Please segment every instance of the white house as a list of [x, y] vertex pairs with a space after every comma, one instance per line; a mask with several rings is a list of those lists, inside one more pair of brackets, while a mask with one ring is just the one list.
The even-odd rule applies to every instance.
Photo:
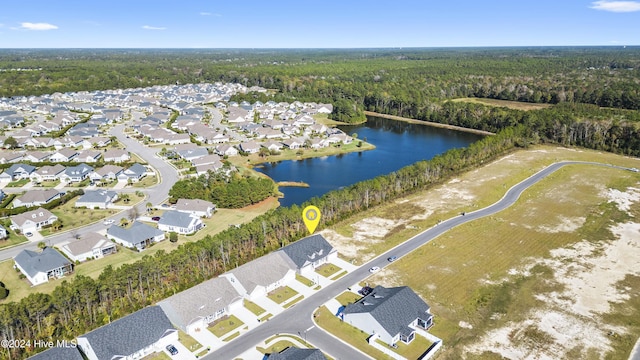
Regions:
[[249, 300], [253, 300], [266, 295], [270, 292], [278, 288], [286, 285], [295, 280], [296, 268], [295, 264], [282, 252], [276, 251], [263, 256], [220, 275], [222, 277], [227, 277], [239, 293]]
[[161, 241], [165, 239], [165, 235], [164, 232], [151, 226], [139, 222], [135, 222], [128, 228], [124, 228], [117, 225], [112, 225], [107, 231], [107, 238], [108, 238], [126, 247], [135, 249], [141, 251], [153, 243]]
[[73, 271], [73, 264], [53, 248], [47, 247], [39, 253], [29, 250], [23, 250], [14, 258], [15, 268], [21, 271], [33, 286], [38, 285], [49, 281], [50, 278], [59, 278]]
[[201, 229], [204, 225], [199, 217], [185, 212], [169, 210], [164, 212], [158, 222], [158, 229], [167, 232], [175, 232], [179, 234], [191, 234]]
[[209, 218], [213, 213], [216, 209], [216, 205], [210, 202], [204, 200], [198, 199], [178, 199], [178, 200], [175, 206], [175, 210], [180, 212], [184, 212], [196, 216], [201, 217], [205, 217]]
[[37, 209], [20, 214], [14, 215], [10, 217], [12, 230], [19, 229], [23, 233], [35, 231], [40, 229], [45, 226], [53, 224], [58, 218], [48, 210], [41, 208]]
[[72, 261], [84, 261], [90, 258], [98, 259], [111, 254], [116, 253], [116, 244], [110, 241], [103, 235], [94, 232], [84, 235], [80, 240], [74, 240], [60, 247], [60, 250], [66, 254]]

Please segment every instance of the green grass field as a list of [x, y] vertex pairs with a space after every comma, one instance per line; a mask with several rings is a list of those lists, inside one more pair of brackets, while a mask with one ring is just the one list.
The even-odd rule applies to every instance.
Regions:
[[277, 289], [273, 291], [268, 294], [268, 298], [279, 304], [281, 304], [290, 299], [298, 294], [296, 291], [291, 288], [287, 286], [285, 286]]
[[241, 320], [236, 317], [232, 315], [218, 320], [213, 325], [208, 327], [208, 328], [215, 336], [220, 337], [238, 328], [245, 324]]
[[456, 102], [464, 102], [475, 103], [490, 106], [511, 108], [510, 109], [529, 111], [530, 110], [536, 110], [548, 108], [554, 106], [550, 104], [531, 103], [515, 101], [502, 100], [483, 98], [460, 98], [451, 100], [451, 101]]

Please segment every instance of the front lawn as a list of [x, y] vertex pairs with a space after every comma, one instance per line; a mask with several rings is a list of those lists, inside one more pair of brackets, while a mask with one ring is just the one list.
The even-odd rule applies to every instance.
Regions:
[[316, 268], [316, 272], [325, 277], [328, 278], [335, 274], [342, 269], [336, 265], [329, 263]]
[[202, 348], [202, 344], [201, 344], [192, 337], [182, 331], [178, 331], [178, 336], [179, 342], [183, 344], [186, 348], [193, 352], [194, 351], [199, 349]]
[[281, 304], [299, 293], [287, 286], [284, 287], [281, 287], [273, 291], [268, 294], [268, 298], [279, 304]]
[[214, 322], [213, 325], [209, 326], [208, 329], [211, 332], [217, 337], [219, 338], [245, 324], [242, 321], [233, 315], [227, 316]]
[[244, 307], [251, 311], [251, 312], [257, 316], [259, 316], [266, 312], [266, 310], [261, 307], [253, 302], [252, 302], [248, 300], [244, 300]]

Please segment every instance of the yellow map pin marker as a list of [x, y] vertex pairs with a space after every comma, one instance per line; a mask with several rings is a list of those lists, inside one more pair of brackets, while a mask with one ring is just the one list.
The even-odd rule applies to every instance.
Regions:
[[303, 220], [305, 225], [310, 233], [313, 234], [316, 228], [319, 223], [321, 215], [319, 209], [315, 206], [307, 206], [302, 213]]

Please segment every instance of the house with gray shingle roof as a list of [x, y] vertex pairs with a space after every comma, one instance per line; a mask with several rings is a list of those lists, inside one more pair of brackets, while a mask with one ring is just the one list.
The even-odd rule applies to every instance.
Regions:
[[106, 162], [110, 162], [119, 163], [128, 161], [132, 158], [131, 157], [128, 151], [121, 149], [111, 149], [104, 152], [103, 157], [104, 161]]
[[201, 229], [204, 225], [198, 216], [189, 213], [170, 210], [164, 212], [158, 222], [158, 229], [167, 232], [175, 232], [179, 234], [191, 234]]
[[78, 346], [84, 355], [90, 360], [135, 359], [139, 359], [156, 352], [162, 351], [167, 345], [178, 341], [178, 332], [159, 306], [151, 306], [119, 319], [77, 338]]
[[391, 346], [400, 341], [409, 344], [415, 337], [415, 328], [428, 329], [433, 325], [433, 315], [429, 313], [430, 306], [407, 286], [388, 288], [377, 286], [367, 295], [355, 303], [347, 305], [341, 312], [341, 316], [345, 322], [352, 325], [366, 333], [377, 336], [382, 341]]
[[136, 182], [140, 181], [146, 174], [146, 169], [142, 164], [136, 163], [131, 166], [120, 173], [117, 177], [118, 181], [123, 181], [128, 182], [126, 181]]
[[59, 177], [62, 182], [80, 182], [84, 180], [89, 177], [89, 174], [93, 172], [94, 168], [84, 163], [82, 163], [76, 166], [67, 167], [63, 173]]
[[318, 349], [303, 349], [295, 347], [289, 347], [277, 353], [272, 353], [266, 358], [269, 360], [327, 360], [326, 356]]
[[178, 199], [175, 205], [175, 210], [181, 212], [189, 214], [200, 217], [210, 217], [216, 209], [216, 205], [208, 201], [203, 200], [199, 199]]
[[24, 250], [14, 257], [14, 267], [22, 272], [33, 286], [47, 282], [51, 277], [63, 277], [65, 274], [73, 272], [73, 264], [61, 254], [53, 248], [48, 247], [39, 253], [29, 250]]
[[12, 203], [14, 207], [24, 206], [28, 207], [39, 206], [46, 204], [61, 197], [64, 194], [55, 189], [47, 189], [45, 190], [30, 190], [18, 197], [14, 199]]
[[72, 342], [69, 341], [67, 347], [63, 346], [58, 346], [52, 347], [42, 352], [28, 358], [28, 360], [84, 360], [80, 352], [76, 346], [72, 346]]
[[96, 209], [94, 208], [106, 209], [107, 207], [118, 199], [118, 195], [116, 191], [102, 190], [86, 190], [83, 195], [78, 198], [75, 204], [75, 207], [85, 207], [89, 209]]
[[39, 183], [43, 181], [53, 181], [58, 180], [60, 175], [65, 171], [65, 167], [59, 164], [57, 164], [52, 166], [48, 165], [43, 166], [30, 174], [30, 178], [32, 182]]
[[312, 275], [316, 268], [337, 258], [338, 252], [321, 234], [317, 234], [298, 240], [286, 246], [279, 250], [286, 254], [296, 266], [297, 272], [304, 276], [308, 276]]
[[234, 287], [228, 279], [224, 277], [217, 277], [178, 293], [158, 303], [172, 323], [188, 334], [192, 335], [195, 333], [206, 330], [209, 324], [220, 318], [229, 314], [243, 306], [243, 297]]
[[39, 208], [37, 209], [20, 214], [10, 216], [11, 224], [11, 229], [19, 229], [23, 233], [34, 231], [42, 228], [42, 227], [50, 225], [59, 218], [53, 214], [49, 211], [43, 208]]
[[5, 170], [0, 176], [0, 181], [4, 181], [9, 182], [16, 180], [25, 179], [29, 178], [30, 174], [34, 172], [36, 168], [34, 166], [26, 164], [18, 163], [19, 164], [14, 164], [10, 167]]
[[116, 246], [117, 245], [110, 241], [103, 235], [93, 232], [84, 235], [80, 240], [74, 240], [60, 247], [60, 250], [66, 254], [72, 261], [84, 261], [90, 258], [97, 259], [117, 252]]
[[240, 266], [219, 276], [227, 277], [239, 293], [250, 300], [261, 297], [278, 288], [286, 285], [295, 279], [295, 264], [283, 252], [277, 251], [263, 256]]
[[158, 229], [140, 222], [135, 221], [129, 228], [124, 228], [117, 225], [112, 225], [107, 231], [107, 238], [108, 238], [128, 248], [134, 248], [141, 251], [153, 243], [161, 241], [165, 239], [165, 235], [164, 232]]

